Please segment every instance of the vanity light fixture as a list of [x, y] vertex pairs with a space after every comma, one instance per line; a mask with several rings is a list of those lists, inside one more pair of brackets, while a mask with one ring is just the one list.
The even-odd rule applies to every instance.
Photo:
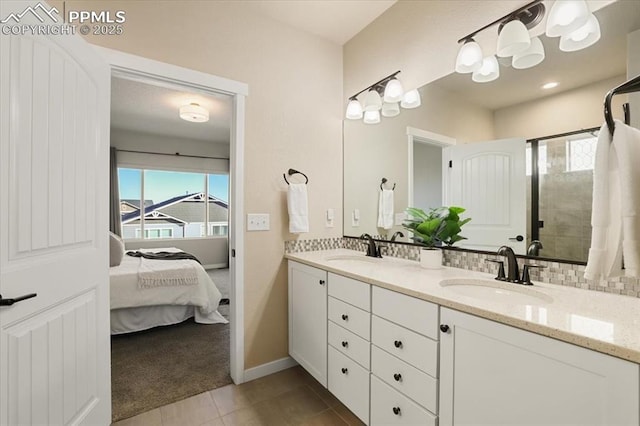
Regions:
[[[455, 71], [459, 73], [472, 73], [472, 80], [476, 82], [486, 82], [499, 78], [493, 70], [494, 64], [490, 56], [482, 58], [482, 50], [474, 40], [475, 35], [499, 23], [496, 55], [501, 58], [511, 57], [511, 65], [516, 69], [526, 69], [537, 65], [545, 59], [544, 47], [539, 37], [530, 38], [528, 31], [543, 21], [546, 9], [543, 0], [534, 0], [526, 5], [490, 23], [457, 41], [462, 45], [456, 58]], [[560, 37], [560, 50], [566, 52], [576, 51], [592, 45], [600, 39], [600, 28], [597, 18], [591, 13], [585, 0], [556, 0], [551, 6], [546, 23], [545, 34], [549, 37]]]
[[196, 103], [189, 103], [191, 104], [181, 106], [179, 110], [179, 115], [181, 119], [192, 122], [200, 123], [209, 121], [209, 112], [203, 107]]
[[[419, 107], [421, 103], [419, 92], [415, 89], [405, 92], [397, 76], [401, 71], [396, 72], [365, 88], [349, 98], [345, 116], [347, 119], [354, 120], [364, 118], [364, 122], [368, 124], [375, 124], [380, 122], [380, 116], [391, 117], [398, 115], [401, 107], [406, 109]], [[363, 104], [358, 100], [358, 96], [366, 92]]]
[[472, 74], [472, 81], [481, 83], [488, 82], [495, 80], [499, 77], [499, 65], [496, 57], [492, 55], [483, 59], [481, 68]]
[[560, 51], [569, 52], [580, 50], [590, 46], [597, 42], [600, 39], [601, 35], [599, 23], [595, 15], [590, 14], [589, 18], [585, 24], [581, 27], [566, 35], [561, 36], [559, 45]]
[[554, 37], [565, 36], [583, 26], [589, 18], [590, 13], [585, 0], [557, 0], [552, 6], [550, 10], [546, 25], [546, 30], [545, 32], [548, 37]]
[[540, 63], [544, 60], [545, 56], [544, 48], [542, 43], [539, 37], [533, 37], [531, 41], [530, 47], [524, 51], [521, 52], [514, 55], [512, 59], [512, 66], [516, 69], [523, 69], [530, 68]]

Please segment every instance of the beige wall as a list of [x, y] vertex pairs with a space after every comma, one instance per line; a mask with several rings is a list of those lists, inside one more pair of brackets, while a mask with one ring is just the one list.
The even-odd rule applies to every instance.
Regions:
[[[125, 32], [119, 36], [95, 36], [87, 38], [91, 43], [145, 57], [248, 83], [250, 92], [246, 102], [245, 191], [245, 212], [270, 213], [272, 230], [265, 232], [249, 232], [245, 239], [245, 368], [250, 368], [287, 356], [287, 277], [283, 253], [283, 241], [296, 238], [287, 231], [286, 187], [281, 175], [291, 166], [309, 175], [310, 232], [302, 238], [337, 237], [342, 236], [342, 223], [338, 215], [334, 228], [324, 228], [324, 211], [328, 208], [342, 211], [342, 48], [337, 45], [252, 12], [251, 2], [131, 1], [80, 2], [66, 1], [66, 9], [126, 10]], [[61, 2], [51, 2], [61, 7]]]
[[[494, 113], [495, 133], [497, 138], [523, 137], [527, 139], [552, 135], [582, 129], [601, 126], [604, 122], [603, 109], [603, 100], [608, 91], [625, 80], [625, 76], [618, 76], [609, 79], [551, 96], [497, 110]], [[612, 104], [615, 117], [622, 117], [622, 103], [627, 96], [621, 95], [614, 98]]]

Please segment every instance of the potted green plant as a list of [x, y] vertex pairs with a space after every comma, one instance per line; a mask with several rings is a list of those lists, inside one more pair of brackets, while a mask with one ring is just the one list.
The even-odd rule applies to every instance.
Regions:
[[463, 226], [471, 220], [471, 218], [461, 219], [459, 215], [465, 211], [463, 207], [449, 206], [451, 207], [443, 206], [441, 207], [433, 208], [426, 212], [421, 209], [413, 207], [408, 207], [406, 211], [409, 218], [405, 220], [402, 226], [406, 229], [413, 233], [412, 239], [417, 243], [426, 247], [421, 253], [420, 260], [422, 266], [426, 268], [440, 268], [442, 264], [442, 251], [436, 248], [446, 245], [450, 246], [459, 241], [467, 239], [460, 235]]

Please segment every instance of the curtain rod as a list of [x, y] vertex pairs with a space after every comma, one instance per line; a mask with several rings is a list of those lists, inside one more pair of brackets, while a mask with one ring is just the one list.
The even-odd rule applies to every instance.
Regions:
[[145, 151], [129, 150], [117, 149], [116, 147], [116, 151], [121, 152], [138, 153], [143, 154], [160, 155], [169, 156], [176, 157], [174, 156], [183, 157], [193, 158], [210, 159], [214, 159], [231, 160], [227, 157], [212, 157], [206, 156], [188, 155], [184, 155], [177, 152], [173, 154], [169, 153], [162, 153]]
[[541, 141], [563, 137], [575, 135], [583, 133], [590, 133], [601, 130], [601, 127], [591, 127], [593, 128], [582, 129], [563, 133], [552, 135], [541, 137], [534, 138], [526, 140], [526, 142]]

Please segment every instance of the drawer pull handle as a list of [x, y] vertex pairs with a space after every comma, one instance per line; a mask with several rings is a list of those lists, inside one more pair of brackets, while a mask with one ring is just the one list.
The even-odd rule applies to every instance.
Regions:
[[319, 280], [319, 284], [322, 285], [326, 284], [325, 283], [325, 280]]
[[348, 369], [346, 368], [341, 368], [342, 375], [343, 374], [347, 375], [346, 374], [348, 373]]
[[342, 347], [347, 348], [348, 346], [348, 341], [342, 341], [341, 343]]
[[348, 319], [348, 315], [346, 314], [342, 314], [341, 316], [342, 320], [347, 321]]
[[401, 410], [400, 407], [393, 407], [393, 409], [392, 409], [394, 414], [399, 416], [401, 414]]
[[445, 324], [441, 324], [439, 328], [440, 328], [441, 332], [446, 333], [448, 333], [450, 331], [450, 327], [449, 326]]
[[395, 373], [393, 376], [395, 381], [400, 382], [402, 379], [402, 375], [399, 373]]
[[397, 340], [395, 341], [394, 342], [394, 346], [397, 348], [402, 348], [403, 345], [401, 341]]

